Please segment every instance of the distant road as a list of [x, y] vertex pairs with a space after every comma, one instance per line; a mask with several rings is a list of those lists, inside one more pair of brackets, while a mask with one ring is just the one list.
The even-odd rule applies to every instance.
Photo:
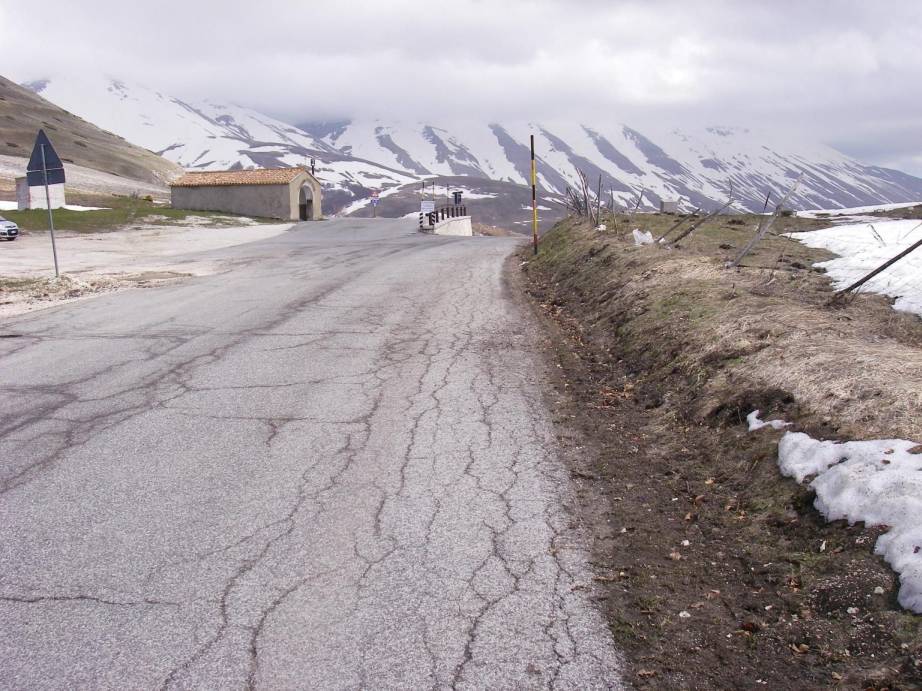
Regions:
[[505, 292], [500, 273], [515, 239], [432, 237], [413, 233], [412, 222], [345, 219], [298, 226], [281, 236], [215, 253], [234, 262], [233, 271], [168, 287], [105, 296], [0, 323], [0, 686], [8, 688], [242, 688], [617, 687], [619, 663], [601, 613], [591, 604], [587, 558], [562, 503], [570, 498], [569, 474], [557, 458], [533, 327]]

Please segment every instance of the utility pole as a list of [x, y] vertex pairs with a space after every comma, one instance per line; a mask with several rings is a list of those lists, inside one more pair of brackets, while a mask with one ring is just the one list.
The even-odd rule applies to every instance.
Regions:
[[47, 211], [48, 211], [50, 234], [52, 246], [55, 271], [56, 278], [59, 278], [59, 269], [58, 258], [56, 250], [56, 246], [53, 219], [53, 213], [50, 201], [50, 196], [47, 166], [45, 152], [45, 144], [41, 144], [41, 153]]
[[535, 147], [534, 135], [530, 134], [531, 167], [532, 206], [533, 218], [533, 249], [534, 255], [538, 255], [538, 219], [537, 206], [536, 183], [536, 170]]

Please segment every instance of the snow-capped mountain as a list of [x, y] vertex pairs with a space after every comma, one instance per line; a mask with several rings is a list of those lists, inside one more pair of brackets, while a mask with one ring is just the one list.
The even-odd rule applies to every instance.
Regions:
[[330, 151], [331, 147], [296, 128], [248, 109], [205, 101], [193, 104], [143, 87], [105, 78], [43, 80], [25, 84], [48, 100], [101, 127], [164, 156], [186, 168], [225, 168], [247, 161], [258, 166], [266, 153], [291, 157], [291, 163], [304, 164], [304, 151]]
[[360, 212], [372, 189], [388, 190], [412, 212], [410, 198], [421, 178], [464, 176], [479, 180], [528, 185], [530, 167], [528, 138], [535, 134], [540, 185], [546, 196], [560, 195], [576, 182], [576, 167], [586, 173], [595, 188], [601, 175], [604, 199], [611, 193], [618, 204], [631, 205], [642, 189], [645, 208], [654, 208], [663, 199], [680, 199], [685, 207], [711, 208], [726, 198], [731, 182], [737, 208], [761, 212], [768, 191], [776, 201], [800, 175], [801, 183], [788, 204], [794, 208], [834, 208], [922, 200], [922, 180], [896, 171], [864, 165], [826, 146], [777, 138], [739, 128], [714, 127], [697, 130], [640, 130], [623, 124], [527, 123], [457, 123], [448, 125], [361, 120], [293, 126], [249, 108], [206, 101], [191, 103], [144, 87], [107, 78], [82, 77], [31, 82], [28, 86], [51, 102], [131, 142], [151, 150], [187, 168], [218, 170], [241, 167], [306, 165], [315, 157], [318, 175], [327, 189], [327, 209]]
[[612, 192], [617, 203], [631, 204], [642, 189], [647, 207], [657, 205], [660, 199], [680, 199], [688, 206], [711, 208], [717, 200], [726, 199], [731, 182], [737, 207], [761, 212], [769, 190], [776, 201], [802, 173], [801, 181], [789, 204], [795, 208], [834, 208], [870, 203], [922, 200], [922, 180], [894, 170], [864, 165], [828, 147], [775, 138], [738, 128], [713, 127], [695, 131], [675, 130], [643, 133], [626, 125], [545, 124], [515, 123], [490, 124], [464, 123], [443, 127], [422, 123], [391, 123], [379, 121], [355, 121], [304, 125], [300, 128], [344, 152], [421, 175], [460, 175], [529, 184], [529, 134], [535, 134], [539, 183], [545, 190], [559, 195], [576, 183], [576, 167], [587, 174], [594, 188], [601, 174], [605, 199]]
[[202, 101], [193, 103], [138, 85], [103, 77], [95, 78], [83, 76], [76, 78], [38, 80], [25, 85], [49, 101], [133, 143], [155, 152], [185, 168], [208, 170], [219, 170], [235, 168], [309, 165], [311, 157], [316, 159], [318, 175], [332, 193], [330, 201], [337, 205], [366, 194], [368, 189], [400, 185], [415, 181], [418, 177], [401, 169], [392, 169], [340, 153], [336, 148], [298, 128], [251, 109], [229, 104]]

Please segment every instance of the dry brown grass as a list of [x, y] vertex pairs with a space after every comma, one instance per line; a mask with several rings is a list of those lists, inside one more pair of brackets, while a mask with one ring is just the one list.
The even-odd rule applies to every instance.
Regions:
[[[779, 431], [748, 432], [745, 416], [754, 409], [794, 422], [795, 428], [823, 438], [907, 437], [922, 440], [918, 415], [922, 378], [922, 319], [894, 311], [882, 297], [862, 296], [845, 306], [829, 307], [831, 291], [827, 278], [809, 267], [829, 255], [775, 237], [762, 244], [739, 271], [723, 269], [723, 261], [751, 236], [756, 218], [718, 219], [690, 237], [681, 248], [637, 247], [628, 238], [632, 226], [654, 231], [674, 221], [655, 214], [619, 220], [605, 235], [568, 221], [544, 237], [537, 260], [523, 247], [525, 282], [546, 320], [561, 382], [557, 384], [557, 438], [571, 439], [573, 463], [588, 463], [582, 505], [593, 535], [593, 563], [599, 567], [611, 631], [628, 660], [627, 676], [636, 688], [748, 688], [759, 678], [770, 688], [918, 688], [922, 682], [922, 623], [896, 605], [897, 579], [872, 548], [881, 528], [827, 522], [814, 510], [811, 490], [779, 474], [776, 462]], [[690, 626], [673, 619], [680, 606], [691, 612]], [[802, 219], [781, 219], [796, 229], [805, 229]]]
[[513, 231], [502, 227], [480, 223], [472, 223], [473, 232], [476, 235], [498, 237], [506, 237], [516, 235]]
[[[636, 247], [617, 232], [603, 235], [577, 224], [566, 224], [544, 239], [539, 263], [553, 270], [561, 290], [576, 292], [590, 307], [585, 323], [596, 339], [610, 340], [612, 349], [628, 350], [644, 368], [665, 374], [678, 367], [689, 380], [691, 412], [700, 419], [714, 412], [735, 391], [778, 389], [791, 393], [809, 420], [841, 436], [922, 438], [922, 319], [894, 311], [883, 297], [861, 296], [843, 307], [829, 307], [831, 293], [827, 278], [809, 268], [811, 263], [829, 256], [775, 237], [746, 260], [750, 265], [735, 271], [722, 268], [726, 253], [719, 245], [738, 245], [750, 230], [722, 219], [690, 236], [686, 248]], [[671, 219], [653, 216], [631, 219], [620, 226], [662, 225]]]

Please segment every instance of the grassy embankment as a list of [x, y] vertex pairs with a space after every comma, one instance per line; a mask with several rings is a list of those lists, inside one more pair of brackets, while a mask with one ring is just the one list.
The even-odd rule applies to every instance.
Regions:
[[[209, 225], [220, 226], [239, 225], [240, 217], [220, 212], [194, 211], [172, 208], [167, 205], [157, 204], [148, 199], [113, 195], [107, 196], [76, 196], [68, 195], [68, 203], [103, 208], [97, 211], [73, 211], [58, 209], [54, 211], [55, 229], [81, 233], [104, 232], [145, 225], [181, 225], [193, 217], [210, 219]], [[0, 215], [16, 223], [24, 232], [39, 232], [48, 230], [48, 215], [46, 210], [37, 209], [26, 211], [3, 211]], [[279, 222], [268, 219], [253, 219], [263, 222]]]
[[[898, 580], [872, 549], [880, 530], [827, 522], [813, 509], [810, 489], [781, 476], [776, 466], [778, 431], [747, 432], [745, 416], [754, 409], [784, 418], [816, 437], [846, 439], [901, 437], [922, 440], [922, 319], [894, 311], [883, 297], [863, 296], [845, 306], [829, 307], [829, 280], [811, 264], [830, 256], [781, 237], [770, 237], [735, 271], [722, 266], [751, 237], [757, 216], [723, 216], [703, 226], [676, 249], [634, 246], [629, 232], [636, 227], [659, 234], [675, 220], [658, 214], [609, 219], [609, 232], [601, 233], [573, 220], [564, 221], [542, 239], [540, 255], [523, 266], [528, 288], [559, 334], [556, 347], [572, 409], [557, 419], [585, 443], [589, 482], [607, 505], [592, 528], [598, 579], [605, 590], [612, 632], [631, 660], [631, 682], [652, 687], [743, 688], [760, 679], [771, 687], [875, 687], [922, 682], [922, 618], [901, 610], [894, 601]], [[810, 230], [829, 222], [782, 217], [776, 231]]]

